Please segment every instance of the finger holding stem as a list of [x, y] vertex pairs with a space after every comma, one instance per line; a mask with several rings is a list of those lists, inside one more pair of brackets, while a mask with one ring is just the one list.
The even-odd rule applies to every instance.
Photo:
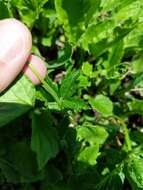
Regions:
[[37, 56], [33, 55], [31, 55], [28, 60], [29, 62], [29, 64], [25, 65], [24, 69], [23, 70], [24, 74], [36, 85], [41, 83], [43, 87], [48, 93], [52, 95], [52, 96], [55, 100], [60, 108], [61, 108], [61, 101], [57, 94], [49, 85], [44, 79], [46, 75], [47, 71], [45, 64], [43, 60]]

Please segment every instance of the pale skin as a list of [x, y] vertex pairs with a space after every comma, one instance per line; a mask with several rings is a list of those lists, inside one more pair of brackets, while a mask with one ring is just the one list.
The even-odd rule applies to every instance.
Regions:
[[26, 63], [29, 61], [29, 62], [38, 72], [41, 77], [44, 78], [46, 74], [46, 69], [44, 61], [40, 58], [34, 55], [30, 55], [32, 46], [32, 37], [30, 32], [26, 26], [22, 23], [15, 19], [12, 18], [8, 19], [0, 20], [0, 93], [4, 91], [16, 78], [19, 74], [20, 74], [22, 70], [26, 76], [35, 84], [39, 84], [40, 83], [39, 79], [35, 76]]

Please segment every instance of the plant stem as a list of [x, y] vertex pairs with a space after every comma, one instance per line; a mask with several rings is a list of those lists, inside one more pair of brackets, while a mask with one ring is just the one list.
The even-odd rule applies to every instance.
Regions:
[[127, 127], [128, 126], [124, 126], [124, 131], [126, 146], [127, 144], [128, 151], [131, 151], [132, 150], [131, 141], [129, 135], [129, 131]]
[[121, 118], [117, 117], [118, 121], [122, 124], [124, 130], [125, 142], [126, 146], [127, 144], [127, 148], [128, 152], [132, 150], [131, 139], [130, 141], [129, 131], [125, 123]]
[[60, 108], [61, 108], [61, 101], [56, 92], [50, 87], [48, 83], [45, 82], [45, 81], [36, 70], [30, 63], [29, 65], [30, 69], [31, 69], [35, 76], [39, 79], [42, 84], [43, 88], [50, 94], [52, 95], [52, 96], [55, 100]]

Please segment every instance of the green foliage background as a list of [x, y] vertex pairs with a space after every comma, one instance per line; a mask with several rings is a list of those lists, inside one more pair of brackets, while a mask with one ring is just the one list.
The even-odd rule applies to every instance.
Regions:
[[28, 79], [21, 74], [8, 90], [0, 95], [0, 189], [37, 190], [127, 190], [131, 189], [136, 190], [143, 190], [143, 70], [143, 0], [0, 0], [0, 19], [14, 17], [20, 20], [26, 24], [32, 32], [33, 40], [33, 45], [32, 52], [45, 60], [48, 72], [45, 82], [40, 86], [34, 87]]

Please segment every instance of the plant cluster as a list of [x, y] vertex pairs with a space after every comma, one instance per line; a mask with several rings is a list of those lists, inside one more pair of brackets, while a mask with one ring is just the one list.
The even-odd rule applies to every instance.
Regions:
[[80, 189], [85, 190], [143, 190], [143, 0], [0, 0], [0, 19], [13, 17], [25, 23], [31, 32], [33, 40], [32, 53], [40, 57], [45, 61], [48, 72], [45, 79], [39, 78], [41, 85], [35, 87], [27, 77], [21, 73], [6, 91], [0, 94], [0, 189], [17, 190], [76, 190]]

